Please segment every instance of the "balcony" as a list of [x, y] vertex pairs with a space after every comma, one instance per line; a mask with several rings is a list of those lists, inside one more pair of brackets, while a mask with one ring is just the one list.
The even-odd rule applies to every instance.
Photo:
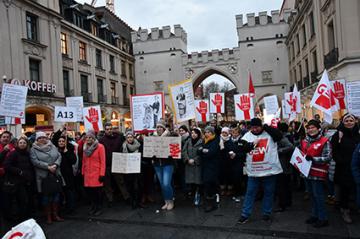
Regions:
[[119, 97], [116, 97], [112, 96], [111, 99], [111, 104], [113, 104], [118, 105], [119, 103]]
[[92, 93], [83, 92], [80, 94], [82, 94], [84, 102], [92, 102]]
[[328, 69], [337, 64], [338, 62], [338, 48], [335, 48], [331, 50], [328, 54], [324, 56], [324, 64], [326, 69]]
[[98, 103], [107, 103], [107, 96], [105, 95], [100, 94], [102, 95], [98, 95]]
[[303, 78], [303, 87], [305, 88], [309, 86], [310, 85], [310, 81], [309, 76], [307, 76]]

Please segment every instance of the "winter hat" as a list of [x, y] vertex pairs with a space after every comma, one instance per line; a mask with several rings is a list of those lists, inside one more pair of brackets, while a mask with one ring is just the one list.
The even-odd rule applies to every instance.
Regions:
[[319, 129], [321, 128], [320, 122], [318, 120], [312, 119], [310, 120], [309, 120], [306, 126], [306, 128], [310, 126], [311, 125], [312, 125]]
[[38, 131], [37, 133], [36, 131], [36, 136], [35, 140], [37, 140], [41, 137], [46, 137], [47, 139], [47, 137], [46, 133], [42, 131]]
[[183, 131], [189, 132], [188, 127], [186, 125], [182, 125], [178, 128], [181, 129], [185, 130]]
[[161, 127], [165, 129], [166, 129], [166, 124], [164, 120], [159, 120], [156, 125], [156, 127]]
[[262, 126], [262, 122], [261, 119], [257, 118], [252, 118], [254, 119], [251, 119], [250, 125], [253, 126]]
[[214, 127], [210, 126], [206, 126], [208, 127], [205, 127], [204, 132], [209, 132], [213, 134], [215, 134], [215, 130]]
[[91, 130], [90, 130], [86, 133], [86, 137], [93, 137], [91, 138], [96, 139], [96, 136], [95, 131]]
[[225, 132], [229, 134], [230, 132], [230, 128], [226, 127], [223, 127], [221, 131], [222, 132], [220, 133]]
[[342, 120], [343, 124], [344, 122], [347, 118], [351, 118], [355, 121], [356, 120], [356, 116], [352, 114], [348, 113], [347, 113], [343, 116]]
[[132, 130], [128, 130], [125, 134], [126, 137], [130, 135], [133, 136], [134, 136], [134, 134]]
[[282, 132], [288, 132], [288, 128], [289, 128], [288, 124], [284, 122], [279, 122], [277, 126], [278, 126], [278, 129]]

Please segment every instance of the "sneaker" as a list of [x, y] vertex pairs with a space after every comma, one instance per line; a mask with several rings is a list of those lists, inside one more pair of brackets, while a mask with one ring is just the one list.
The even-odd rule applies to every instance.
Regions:
[[315, 217], [312, 216], [306, 220], [305, 223], [308, 224], [313, 224], [317, 222], [319, 220]]
[[220, 195], [218, 194], [216, 194], [216, 203], [220, 203]]
[[242, 216], [241, 217], [237, 222], [239, 224], [243, 224], [247, 223], [249, 219], [247, 218], [249, 217]]
[[94, 216], [100, 216], [102, 214], [102, 210], [100, 209], [99, 209], [95, 211], [93, 215]]
[[262, 216], [262, 220], [266, 222], [270, 221], [271, 218], [270, 215], [266, 215], [266, 214]]
[[241, 197], [239, 196], [237, 197], [233, 197], [233, 199], [236, 203], [240, 203], [241, 201]]
[[200, 204], [200, 195], [197, 191], [194, 198], [194, 205], [197, 206]]
[[329, 225], [329, 224], [328, 220], [317, 220], [317, 221], [314, 225], [313, 223], [313, 227], [318, 228], [325, 227]]
[[168, 211], [173, 209], [174, 207], [174, 201], [173, 200], [169, 200], [167, 206], [167, 208], [166, 208]]
[[342, 217], [345, 223], [350, 224], [352, 223], [352, 220], [350, 216], [350, 210], [348, 209], [341, 209]]
[[162, 210], [166, 210], [168, 205], [168, 201], [165, 201], [165, 203], [161, 208]]

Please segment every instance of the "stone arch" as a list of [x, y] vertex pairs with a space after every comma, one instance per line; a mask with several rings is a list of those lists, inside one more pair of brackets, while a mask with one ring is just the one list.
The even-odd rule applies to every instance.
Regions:
[[218, 74], [226, 78], [238, 89], [239, 89], [238, 85], [238, 81], [235, 80], [233, 76], [232, 76], [227, 72], [217, 67], [211, 66], [204, 68], [192, 76], [193, 82], [193, 88], [195, 89], [208, 77], [214, 74]]
[[48, 105], [36, 104], [31, 104], [26, 107], [25, 114], [25, 119], [26, 125], [28, 125], [35, 126], [37, 121], [36, 120], [36, 115], [39, 114], [43, 114], [44, 116], [44, 122], [48, 122], [48, 125], [52, 125], [54, 117], [54, 107]]

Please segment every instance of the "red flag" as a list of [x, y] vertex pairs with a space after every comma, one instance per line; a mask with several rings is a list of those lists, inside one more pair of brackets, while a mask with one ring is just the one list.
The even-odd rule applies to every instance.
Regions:
[[249, 88], [248, 92], [251, 98], [254, 98], [255, 96], [255, 92], [254, 85], [253, 85], [251, 73], [249, 71]]

